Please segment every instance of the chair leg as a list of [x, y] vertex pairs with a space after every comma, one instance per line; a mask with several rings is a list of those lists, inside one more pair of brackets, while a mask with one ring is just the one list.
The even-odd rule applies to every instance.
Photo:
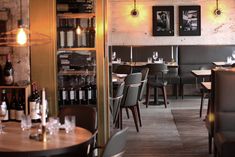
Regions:
[[139, 100], [137, 103], [137, 108], [139, 121], [140, 127], [142, 127], [142, 123], [140, 113]]
[[119, 126], [121, 130], [123, 128], [123, 124], [122, 111], [122, 107], [120, 110], [120, 115], [119, 113], [120, 119], [120, 126]]
[[201, 90], [202, 95], [201, 93], [201, 99], [200, 112], [200, 119], [202, 115], [203, 104], [204, 104], [205, 93], [203, 89], [201, 89], [202, 91]]
[[150, 87], [147, 83], [146, 97], [146, 108], [148, 108], [149, 101], [150, 93]]
[[182, 99], [184, 99], [184, 85], [183, 84], [180, 85], [181, 87], [180, 86], [181, 94]]
[[175, 89], [176, 99], [178, 99], [178, 84], [175, 84], [174, 87]]
[[129, 119], [129, 112], [127, 108], [126, 109], [127, 118]]
[[213, 153], [212, 152], [212, 137], [210, 133], [208, 133], [208, 137], [209, 147], [209, 154]]
[[137, 111], [137, 106], [133, 106], [129, 107], [131, 109], [133, 116], [134, 121], [136, 128], [137, 132], [139, 132], [138, 124], [137, 119], [138, 114], [135, 112], [137, 112], [136, 109]]
[[164, 96], [164, 100], [165, 108], [167, 108], [167, 100], [166, 87], [164, 86], [163, 85], [162, 90]]

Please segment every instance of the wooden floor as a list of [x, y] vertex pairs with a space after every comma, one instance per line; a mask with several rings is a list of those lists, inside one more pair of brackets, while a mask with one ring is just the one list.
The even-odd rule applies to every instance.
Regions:
[[[188, 98], [186, 97], [184, 100], [180, 99], [175, 99], [173, 98], [169, 100], [169, 105], [167, 109], [164, 108], [164, 106], [150, 106], [145, 109], [145, 105], [141, 104], [141, 113], [143, 126], [140, 128], [140, 132], [137, 133], [134, 125], [133, 118], [128, 119], [124, 117], [124, 127], [129, 127], [128, 134], [127, 146], [126, 150], [125, 157], [211, 157], [213, 156], [208, 154], [208, 150], [207, 131], [204, 124], [203, 118], [199, 118], [200, 97]], [[206, 101], [205, 105], [203, 117], [205, 116], [206, 106]], [[125, 116], [127, 114], [122, 114]]]

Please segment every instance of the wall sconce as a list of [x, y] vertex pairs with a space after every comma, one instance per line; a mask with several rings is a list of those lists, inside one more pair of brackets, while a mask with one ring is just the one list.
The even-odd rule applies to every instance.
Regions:
[[136, 8], [136, 0], [134, 0], [134, 8], [132, 9], [130, 14], [132, 15], [130, 16], [137, 17], [139, 14], [139, 12]]
[[218, 0], [216, 0], [216, 9], [214, 10], [214, 14], [215, 16], [219, 16], [223, 13], [222, 12], [219, 8], [218, 3], [219, 3]]

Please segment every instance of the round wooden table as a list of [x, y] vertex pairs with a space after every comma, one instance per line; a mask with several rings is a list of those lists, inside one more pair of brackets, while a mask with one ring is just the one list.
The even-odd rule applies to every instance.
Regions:
[[[30, 131], [23, 131], [22, 131], [20, 127], [20, 123], [14, 122], [7, 122], [2, 124], [5, 125], [4, 131], [7, 133], [3, 134], [0, 134], [0, 156], [5, 157], [15, 156], [19, 157], [44, 156], [48, 156], [64, 154], [73, 152], [77, 151], [87, 142], [92, 138], [92, 133], [84, 128], [76, 127], [75, 131], [76, 132], [67, 134], [66, 135], [65, 130], [60, 130], [58, 134], [49, 136], [47, 142], [43, 142], [30, 139], [29, 138]], [[36, 129], [31, 129], [31, 131], [34, 130]]]

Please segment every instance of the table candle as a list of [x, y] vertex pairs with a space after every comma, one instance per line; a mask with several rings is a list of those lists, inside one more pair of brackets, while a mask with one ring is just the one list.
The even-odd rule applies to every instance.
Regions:
[[45, 88], [43, 88], [42, 91], [42, 110], [41, 108], [42, 116], [41, 118], [42, 122], [42, 126], [46, 126], [46, 105], [45, 92]]
[[171, 48], [171, 58], [174, 59], [173, 52], [173, 45]]
[[133, 57], [132, 52], [132, 45], [131, 47], [130, 56], [131, 62], [133, 58], [131, 57]]

